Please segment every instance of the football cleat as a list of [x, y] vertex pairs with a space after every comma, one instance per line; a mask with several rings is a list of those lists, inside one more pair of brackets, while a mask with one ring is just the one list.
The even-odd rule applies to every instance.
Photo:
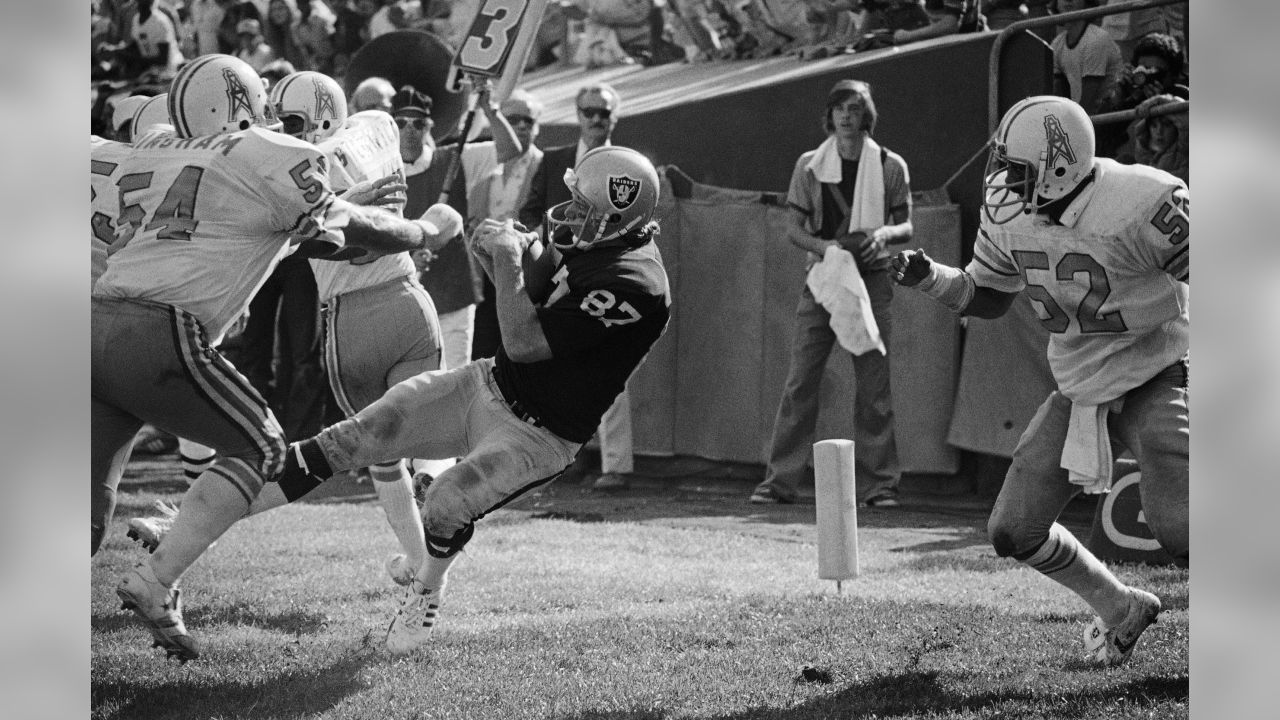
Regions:
[[1126, 617], [1116, 626], [1109, 628], [1105, 625], [1100, 617], [1095, 617], [1094, 621], [1085, 631], [1084, 640], [1088, 654], [1085, 658], [1104, 666], [1116, 666], [1125, 662], [1131, 654], [1139, 638], [1148, 626], [1156, 622], [1162, 607], [1160, 600], [1153, 594], [1130, 587], [1129, 609]]
[[187, 633], [182, 617], [181, 591], [176, 587], [168, 588], [158, 581], [148, 563], [144, 561], [140, 563], [123, 578], [116, 591], [122, 602], [122, 610], [130, 610], [151, 631], [155, 645], [163, 648], [169, 657], [175, 657], [182, 662], [200, 657], [194, 638]]
[[154, 553], [165, 535], [171, 527], [178, 513], [178, 508], [170, 503], [156, 498], [153, 505], [160, 515], [146, 518], [134, 518], [128, 521], [127, 537], [139, 543], [150, 553]]
[[408, 563], [408, 559], [406, 555], [402, 553], [397, 553], [390, 556], [385, 563], [385, 567], [392, 580], [398, 585], [408, 587], [414, 579], [415, 569]]
[[415, 579], [410, 583], [404, 600], [389, 628], [386, 641], [388, 650], [395, 655], [407, 654], [426, 647], [431, 638], [437, 618], [442, 599], [443, 588], [425, 588]]

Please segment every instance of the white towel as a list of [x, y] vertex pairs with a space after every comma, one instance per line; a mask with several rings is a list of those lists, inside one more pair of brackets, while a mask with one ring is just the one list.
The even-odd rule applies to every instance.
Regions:
[[1122, 406], [1123, 398], [1110, 403], [1095, 405], [1072, 404], [1067, 433], [1061, 458], [1061, 466], [1068, 470], [1070, 482], [1082, 486], [1085, 493], [1090, 494], [1108, 493], [1110, 489], [1114, 462], [1107, 423], [1108, 412], [1118, 412]]
[[[885, 214], [885, 193], [883, 171], [880, 160], [880, 147], [871, 137], [864, 137], [855, 184], [855, 195], [850, 208], [848, 231], [862, 230], [868, 232], [883, 226]], [[839, 183], [842, 176], [842, 165], [834, 134], [826, 139], [817, 149], [806, 167], [813, 172], [817, 181], [825, 183]]]
[[810, 268], [806, 282], [815, 299], [830, 315], [830, 324], [841, 346], [856, 356], [872, 350], [878, 350], [883, 354], [887, 354], [872, 311], [869, 295], [852, 254], [835, 245], [830, 245], [821, 261]]

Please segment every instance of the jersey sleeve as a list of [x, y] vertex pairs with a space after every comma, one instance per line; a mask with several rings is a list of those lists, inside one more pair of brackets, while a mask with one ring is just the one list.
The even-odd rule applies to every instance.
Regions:
[[885, 192], [885, 199], [886, 223], [892, 223], [892, 213], [895, 209], [904, 208], [910, 213], [912, 207], [909, 172], [906, 161], [897, 154], [890, 154], [884, 164]]
[[577, 286], [570, 285], [568, 291], [545, 306], [538, 309], [538, 316], [553, 356], [573, 355], [599, 345], [621, 333], [628, 333], [631, 326], [639, 324], [647, 315], [658, 311], [662, 301], [639, 284], [625, 277], [615, 277], [595, 283], [589, 278]]
[[976, 286], [991, 288], [1002, 292], [1015, 293], [1023, 289], [1025, 284], [1021, 271], [1008, 249], [1001, 246], [984, 221], [978, 232], [978, 236], [975, 242], [973, 256], [965, 271], [973, 277]]
[[1189, 189], [1179, 184], [1160, 194], [1158, 201], [1144, 214], [1137, 231], [1138, 239], [1137, 251], [1143, 263], [1152, 268], [1157, 268], [1167, 273], [1176, 280], [1189, 283]]

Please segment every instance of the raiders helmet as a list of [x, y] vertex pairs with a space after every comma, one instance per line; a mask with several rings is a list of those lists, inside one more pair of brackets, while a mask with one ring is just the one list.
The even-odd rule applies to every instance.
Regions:
[[1095, 149], [1095, 135], [1091, 120], [1081, 106], [1067, 98], [1055, 96], [1033, 96], [1018, 102], [1004, 115], [993, 138], [984, 180], [983, 211], [988, 221], [997, 224], [1008, 222], [1022, 212], [1033, 213], [1048, 202], [1064, 197], [1077, 187], [1092, 171]]
[[552, 242], [561, 249], [587, 249], [597, 244], [615, 239], [642, 228], [650, 222], [658, 202], [659, 184], [657, 172], [652, 163], [642, 154], [629, 148], [610, 145], [594, 149], [585, 154], [574, 168], [566, 171], [564, 181], [572, 193], [573, 199], [550, 208], [546, 216], [552, 228], [563, 227], [570, 229], [571, 233], [552, 233]]

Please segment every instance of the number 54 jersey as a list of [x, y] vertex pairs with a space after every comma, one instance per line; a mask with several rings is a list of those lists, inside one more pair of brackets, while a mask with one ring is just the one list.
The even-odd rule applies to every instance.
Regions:
[[299, 241], [320, 240], [341, 248], [347, 217], [330, 186], [326, 156], [316, 147], [303, 141], [257, 127], [240, 132], [183, 139], [155, 132], [140, 138], [114, 174], [119, 200], [117, 232], [107, 267], [95, 286], [94, 295], [148, 300], [180, 307], [198, 318], [215, 345], [275, 267]]
[[983, 221], [968, 268], [977, 285], [1005, 292], [1025, 291], [1050, 335], [1047, 358], [1061, 392], [1075, 403], [1101, 404], [1119, 397], [1186, 355], [1189, 348], [1189, 193], [1182, 181], [1167, 173], [1143, 165], [1122, 165], [1110, 159], [1095, 159], [1095, 180], [1073, 200], [1056, 223], [1046, 216], [1023, 214], [1000, 226]]

